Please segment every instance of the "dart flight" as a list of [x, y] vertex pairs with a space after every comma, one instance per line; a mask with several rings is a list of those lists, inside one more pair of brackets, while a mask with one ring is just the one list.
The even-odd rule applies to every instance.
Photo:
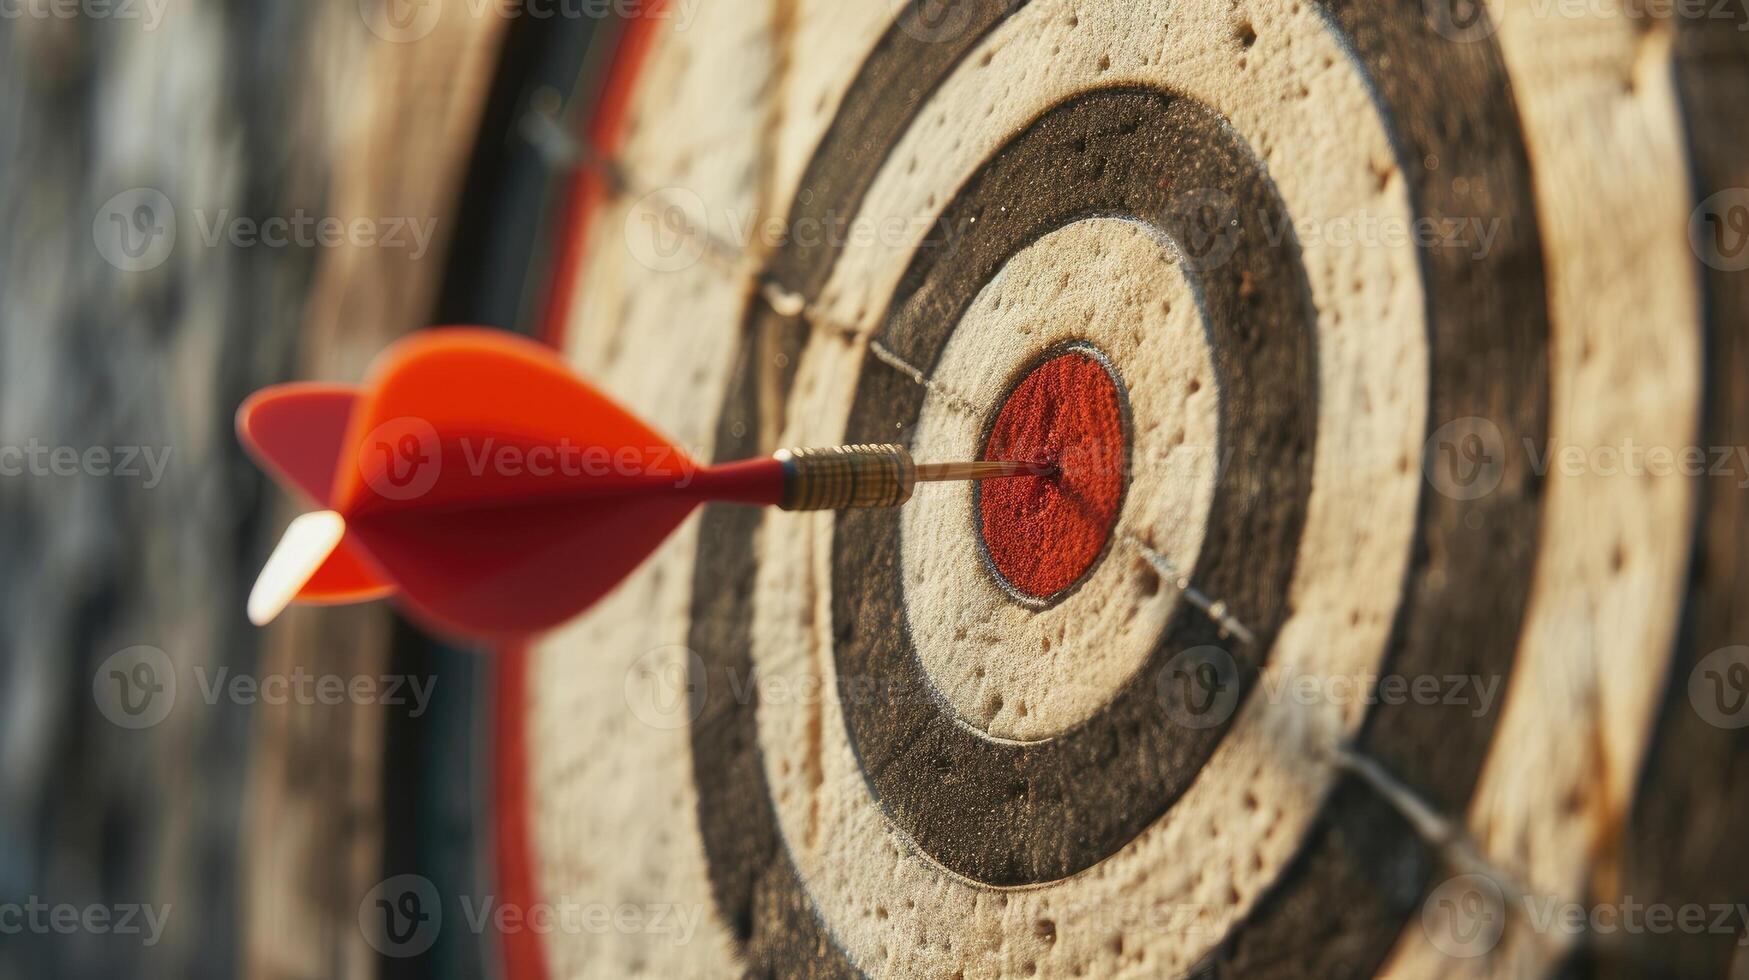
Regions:
[[295, 383], [268, 388], [249, 398], [238, 412], [238, 435], [248, 451], [270, 474], [319, 508], [293, 521], [252, 590], [247, 609], [252, 622], [264, 626], [292, 603], [356, 603], [396, 595], [414, 616], [447, 633], [506, 640], [551, 628], [579, 614], [625, 579], [700, 503], [727, 502], [805, 511], [904, 504], [918, 481], [1052, 476], [1050, 467], [1010, 461], [916, 465], [901, 446], [854, 447], [786, 452], [773, 457], [704, 466], [569, 369], [550, 348], [502, 332], [471, 328], [429, 330], [394, 345], [380, 357], [363, 388]]

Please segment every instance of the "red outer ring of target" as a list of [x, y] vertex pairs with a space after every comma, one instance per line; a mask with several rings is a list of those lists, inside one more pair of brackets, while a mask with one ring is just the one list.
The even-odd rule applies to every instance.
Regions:
[[[499, 890], [504, 906], [528, 910], [542, 901], [532, 837], [526, 699], [531, 653], [528, 643], [518, 643], [499, 650], [495, 662], [493, 723], [496, 761], [494, 769], [495, 849]], [[585, 134], [589, 145], [604, 157], [613, 158], [622, 146], [632, 97], [668, 0], [649, 0], [641, 14], [626, 21]], [[554, 281], [540, 327], [540, 340], [562, 350], [578, 281], [576, 271], [587, 252], [587, 234], [596, 212], [608, 194], [607, 181], [598, 167], [582, 167], [571, 185], [554, 266]], [[502, 933], [499, 938], [505, 976], [514, 980], [543, 980], [550, 975], [541, 934], [523, 928]]]
[[987, 564], [1010, 593], [1028, 603], [1049, 603], [1064, 597], [1088, 575], [1107, 549], [1123, 501], [1128, 453], [1125, 399], [1113, 369], [1103, 355], [1088, 345], [1076, 344], [1049, 354], [1024, 375], [1005, 398], [989, 428], [981, 458], [1037, 462], [1057, 467], [1052, 475], [985, 481], [976, 490], [977, 526]]

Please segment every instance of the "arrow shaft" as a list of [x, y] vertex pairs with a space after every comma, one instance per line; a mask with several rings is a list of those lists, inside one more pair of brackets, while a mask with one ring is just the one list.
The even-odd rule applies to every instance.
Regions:
[[1015, 477], [1049, 475], [1051, 468], [1024, 462], [1000, 461], [976, 461], [918, 464], [916, 468], [916, 481], [921, 482], [939, 482], [995, 479]]

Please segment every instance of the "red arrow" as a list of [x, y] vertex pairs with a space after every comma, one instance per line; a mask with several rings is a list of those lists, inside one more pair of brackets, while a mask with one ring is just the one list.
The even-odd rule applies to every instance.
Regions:
[[570, 370], [550, 348], [500, 332], [466, 327], [422, 332], [383, 353], [364, 388], [292, 383], [260, 391], [241, 406], [237, 424], [242, 443], [265, 469], [324, 509], [295, 519], [263, 571], [248, 602], [251, 620], [264, 625], [291, 603], [356, 603], [397, 593], [415, 615], [445, 631], [498, 640], [556, 627], [593, 604], [640, 564], [699, 504], [713, 501], [809, 510], [902, 505], [918, 481], [1049, 476], [1049, 469], [1015, 461], [916, 465], [901, 446], [848, 447], [780, 453], [775, 457], [704, 466]]

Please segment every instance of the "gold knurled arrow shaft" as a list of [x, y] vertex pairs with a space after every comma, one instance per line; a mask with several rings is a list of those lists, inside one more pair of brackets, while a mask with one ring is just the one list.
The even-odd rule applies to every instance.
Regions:
[[783, 510], [804, 511], [893, 507], [908, 502], [918, 482], [933, 482], [992, 479], [1043, 474], [1049, 471], [1029, 462], [990, 461], [916, 464], [903, 446], [889, 444], [784, 450], [776, 455], [786, 468], [786, 484]]

